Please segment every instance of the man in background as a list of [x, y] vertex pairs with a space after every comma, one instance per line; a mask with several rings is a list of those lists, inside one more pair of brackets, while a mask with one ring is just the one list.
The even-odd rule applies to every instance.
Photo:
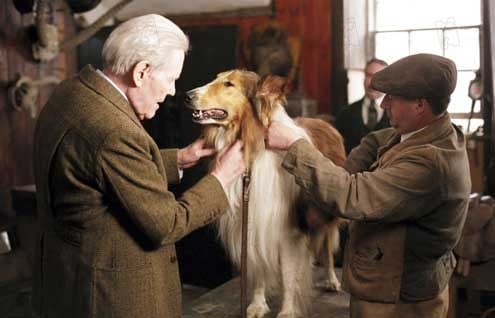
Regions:
[[380, 92], [373, 89], [370, 84], [372, 75], [389, 65], [384, 61], [379, 59], [374, 58], [366, 63], [365, 70], [364, 86], [365, 94], [363, 98], [343, 108], [336, 119], [336, 127], [343, 136], [346, 152], [348, 155], [352, 149], [358, 145], [363, 137], [372, 131], [389, 127], [388, 119], [383, 109], [379, 107], [384, 95]]

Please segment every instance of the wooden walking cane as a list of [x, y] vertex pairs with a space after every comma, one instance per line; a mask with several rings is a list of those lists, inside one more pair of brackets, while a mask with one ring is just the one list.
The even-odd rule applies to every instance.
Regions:
[[247, 248], [248, 226], [248, 217], [249, 195], [250, 174], [250, 170], [246, 169], [245, 173], [243, 175], [243, 194], [242, 217], [242, 233], [241, 256], [241, 317], [246, 318], [247, 312]]

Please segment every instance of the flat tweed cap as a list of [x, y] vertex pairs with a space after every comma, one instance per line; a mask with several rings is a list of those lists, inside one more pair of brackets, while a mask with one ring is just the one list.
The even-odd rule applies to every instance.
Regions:
[[440, 98], [449, 96], [455, 90], [457, 79], [457, 72], [455, 63], [449, 59], [436, 55], [422, 53], [405, 57], [397, 61], [380, 71], [374, 74], [371, 80], [371, 87], [376, 90], [387, 94], [396, 95], [408, 98]]

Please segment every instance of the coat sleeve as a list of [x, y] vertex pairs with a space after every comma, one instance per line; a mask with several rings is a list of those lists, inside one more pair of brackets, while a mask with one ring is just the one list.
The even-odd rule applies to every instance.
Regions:
[[377, 160], [378, 149], [385, 144], [388, 139], [392, 134], [394, 130], [392, 129], [385, 129], [369, 133], [369, 134], [363, 137], [359, 145], [352, 150], [349, 154], [344, 164], [344, 168], [350, 173], [355, 173], [364, 171], [368, 170], [371, 165]]
[[180, 181], [177, 154], [178, 149], [160, 149], [160, 152], [165, 169], [168, 183], [174, 185], [179, 183]]
[[213, 175], [208, 175], [187, 191], [178, 200], [168, 191], [166, 177], [162, 175], [152, 157], [146, 137], [136, 134], [111, 133], [97, 151], [96, 168], [102, 189], [110, 195], [116, 197], [123, 209], [142, 232], [150, 239], [157, 244], [163, 244], [175, 242], [198, 227], [208, 224], [227, 209], [228, 205], [227, 198], [219, 181]]
[[[387, 167], [370, 172], [363, 172], [351, 174], [343, 168], [337, 166], [323, 156], [304, 140], [298, 140], [289, 150], [282, 164], [284, 168], [294, 175], [296, 181], [320, 209], [341, 217], [355, 220], [370, 221], [395, 222], [422, 216], [436, 206], [441, 199], [441, 183], [440, 174], [435, 166], [435, 160], [417, 153], [405, 153]], [[435, 155], [430, 152], [424, 152], [430, 155]]]

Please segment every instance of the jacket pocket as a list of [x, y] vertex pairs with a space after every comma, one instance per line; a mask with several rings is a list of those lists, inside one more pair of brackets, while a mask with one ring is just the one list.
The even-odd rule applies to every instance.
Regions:
[[347, 259], [345, 266], [345, 285], [348, 290], [353, 296], [363, 300], [387, 303], [394, 303], [399, 301], [403, 263], [405, 227], [398, 225], [388, 225], [368, 224], [362, 223], [360, 224], [354, 224], [350, 230], [350, 239], [348, 244]]
[[117, 317], [121, 318], [132, 317], [155, 317], [157, 314], [152, 279], [153, 275], [152, 270], [152, 264], [137, 269], [111, 270], [95, 269], [93, 283], [93, 312], [96, 317]]
[[361, 249], [356, 252], [353, 258], [353, 266], [360, 268], [364, 270], [372, 270], [377, 267], [377, 263], [383, 258], [383, 253], [382, 248], [378, 246], [372, 247], [366, 247]]

